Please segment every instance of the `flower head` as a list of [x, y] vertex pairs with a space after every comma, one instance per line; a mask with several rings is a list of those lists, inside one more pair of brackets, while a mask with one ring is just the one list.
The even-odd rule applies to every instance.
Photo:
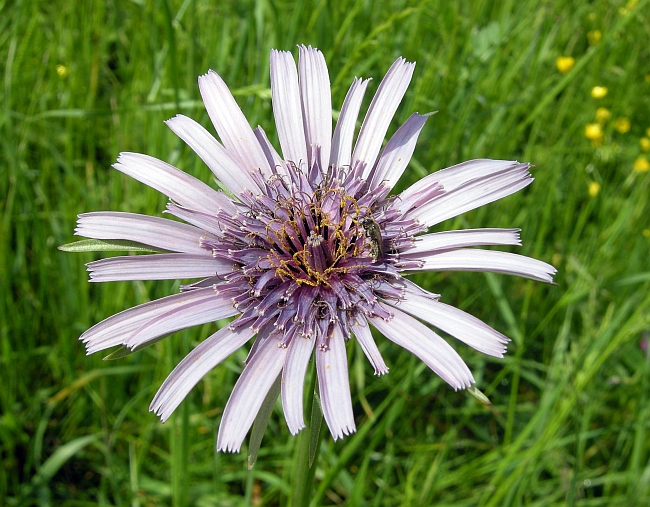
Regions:
[[602, 34], [600, 30], [592, 30], [587, 33], [587, 37], [589, 45], [593, 46], [597, 45], [600, 41], [602, 37]]
[[643, 155], [639, 155], [641, 156], [638, 156], [633, 165], [633, 170], [636, 172], [644, 173], [649, 171], [650, 169], [650, 163], [646, 157]]
[[625, 133], [629, 132], [631, 125], [630, 121], [628, 118], [624, 117], [620, 117], [615, 120], [614, 124], [614, 128], [620, 133]]
[[605, 87], [601, 86], [596, 86], [592, 88], [591, 93], [592, 98], [599, 99], [603, 98], [607, 95], [608, 91], [609, 90]]
[[575, 59], [570, 56], [559, 56], [556, 60], [556, 66], [561, 73], [566, 73], [570, 71], [574, 67], [575, 63]]
[[597, 123], [586, 124], [585, 131], [585, 137], [591, 140], [594, 145], [601, 145], [604, 135], [601, 125]]
[[642, 137], [639, 141], [640, 146], [641, 150], [645, 152], [650, 151], [650, 139], [646, 137]]
[[611, 113], [607, 108], [601, 107], [596, 110], [596, 116], [597, 120], [600, 125], [604, 125], [611, 117]]
[[485, 229], [424, 233], [435, 224], [516, 192], [531, 183], [529, 164], [497, 160], [473, 160], [433, 173], [393, 198], [388, 195], [406, 168], [428, 115], [413, 114], [381, 149], [388, 126], [411, 80], [414, 64], [399, 58], [390, 68], [371, 103], [353, 149], [353, 137], [358, 113], [368, 81], [355, 79], [344, 100], [336, 127], [332, 132], [329, 76], [324, 57], [317, 49], [302, 46], [297, 69], [291, 53], [275, 51], [271, 54], [272, 103], [282, 156], [272, 147], [261, 127], [252, 130], [223, 80], [212, 71], [199, 78], [200, 91], [221, 143], [197, 122], [179, 114], [166, 124], [198, 154], [232, 196], [219, 191], [157, 159], [142, 154], [122, 153], [114, 167], [170, 197], [167, 212], [187, 223], [128, 213], [108, 212], [81, 214], [76, 233], [90, 238], [135, 241], [166, 253], [104, 259], [88, 264], [91, 281], [171, 279], [199, 279], [176, 294], [126, 310], [95, 325], [81, 336], [89, 353], [121, 345], [133, 352], [177, 330], [234, 316], [233, 321], [202, 342], [182, 360], [161, 386], [150, 407], [164, 422], [199, 380], [238, 348], [253, 340], [248, 358], [223, 413], [217, 444], [219, 450], [238, 451], [267, 393], [280, 375], [282, 405], [289, 429], [293, 435], [303, 428], [303, 387], [307, 365], [314, 356], [324, 417], [335, 440], [355, 431], [345, 343], [355, 337], [378, 375], [389, 372], [370, 331], [372, 325], [390, 340], [414, 353], [455, 389], [471, 388], [475, 379], [457, 352], [420, 319], [489, 355], [503, 357], [508, 339], [476, 318], [440, 301], [440, 297], [415, 285], [402, 275], [409, 272], [453, 270], [492, 271], [551, 282], [555, 269], [546, 263], [511, 253], [473, 248], [484, 245], [520, 245], [518, 229]]

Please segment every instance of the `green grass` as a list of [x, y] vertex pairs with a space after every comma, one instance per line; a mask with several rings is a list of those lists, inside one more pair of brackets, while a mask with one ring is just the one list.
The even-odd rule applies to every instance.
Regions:
[[[226, 79], [251, 124], [273, 131], [268, 74], [269, 51], [308, 43], [324, 51], [332, 78], [334, 107], [338, 109], [353, 76], [372, 77], [371, 91], [398, 55], [417, 62], [414, 78], [391, 131], [413, 112], [439, 111], [427, 124], [400, 189], [428, 172], [474, 157], [521, 159], [535, 164], [535, 183], [523, 192], [445, 223], [444, 227], [521, 227], [524, 246], [519, 251], [557, 265], [557, 287], [514, 278], [473, 273], [446, 273], [419, 277], [417, 281], [514, 338], [506, 359], [498, 361], [457, 345], [493, 405], [489, 409], [447, 386], [415, 358], [382, 339], [380, 346], [392, 373], [377, 379], [355, 344], [350, 344], [350, 374], [358, 432], [340, 442], [323, 439], [312, 505], [389, 506], [533, 505], [628, 506], [650, 504], [650, 362], [639, 345], [650, 330], [650, 173], [633, 173], [641, 138], [650, 126], [650, 8], [646, 0], [626, 9], [624, 1], [475, 1], [469, 2], [269, 1], [41, 2], [0, 2], [0, 231], [0, 506], [286, 505], [297, 441], [289, 435], [279, 406], [274, 411], [254, 471], [246, 470], [246, 455], [214, 454], [216, 427], [246, 352], [240, 351], [204, 379], [167, 425], [146, 410], [154, 392], [184, 353], [215, 329], [215, 324], [181, 333], [115, 363], [85, 356], [78, 335], [99, 320], [128, 307], [176, 291], [172, 282], [88, 284], [83, 264], [95, 256], [58, 252], [57, 246], [71, 241], [76, 214], [95, 209], [160, 214], [166, 198], [109, 168], [121, 150], [155, 155], [208, 182], [210, 172], [162, 123], [181, 111], [208, 125], [195, 79], [211, 67]], [[611, 110], [602, 146], [593, 146], [583, 134], [599, 106]], [[561, 75], [554, 62], [561, 54], [576, 57], [574, 70]], [[615, 117], [629, 117], [631, 130], [623, 135], [613, 128]], [[593, 85], [607, 86], [609, 95], [597, 101], [589, 95]], [[601, 30], [601, 42], [590, 47], [586, 32]], [[595, 181], [601, 188], [592, 198], [587, 187]]]

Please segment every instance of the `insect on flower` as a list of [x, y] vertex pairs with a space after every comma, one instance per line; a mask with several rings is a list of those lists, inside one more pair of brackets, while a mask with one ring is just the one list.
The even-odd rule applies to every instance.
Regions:
[[361, 224], [370, 243], [370, 253], [374, 262], [382, 261], [384, 257], [384, 253], [383, 240], [380, 227], [372, 217], [366, 217], [361, 223]]
[[212, 70], [199, 78], [199, 90], [221, 142], [195, 121], [179, 114], [166, 124], [195, 151], [229, 193], [222, 192], [156, 158], [134, 153], [121, 153], [114, 168], [168, 195], [167, 212], [185, 222], [123, 212], [97, 212], [80, 214], [76, 234], [97, 240], [136, 242], [164, 253], [106, 258], [88, 264], [91, 281], [194, 279], [178, 293], [128, 309], [93, 326], [81, 336], [89, 353], [121, 346], [114, 354], [123, 355], [145, 347], [180, 329], [234, 317], [232, 322], [201, 342], [172, 370], [149, 406], [165, 422], [201, 378], [235, 351], [252, 341], [243, 370], [225, 407], [217, 440], [217, 450], [238, 451], [268, 393], [280, 378], [283, 413], [292, 435], [305, 428], [303, 412], [304, 379], [309, 362], [314, 361], [324, 418], [335, 440], [356, 430], [349, 384], [346, 342], [356, 338], [378, 376], [389, 371], [372, 334], [371, 325], [391, 341], [415, 354], [456, 390], [471, 388], [476, 381], [458, 353], [423, 321], [486, 354], [502, 358], [509, 339], [471, 315], [440, 301], [440, 296], [421, 288], [403, 276], [412, 272], [461, 270], [498, 272], [550, 283], [556, 269], [543, 262], [512, 253], [476, 248], [491, 245], [520, 245], [519, 229], [475, 229], [427, 233], [431, 226], [521, 190], [532, 182], [528, 164], [502, 160], [474, 159], [430, 174], [395, 196], [389, 194], [406, 169], [428, 115], [412, 114], [382, 148], [384, 136], [411, 80], [415, 65], [399, 57], [381, 81], [353, 147], [355, 126], [368, 81], [354, 78], [333, 131], [329, 76], [323, 53], [313, 48], [300, 46], [298, 67], [290, 52], [271, 51], [272, 106], [282, 154], [271, 145], [262, 127], [251, 128], [222, 78]]

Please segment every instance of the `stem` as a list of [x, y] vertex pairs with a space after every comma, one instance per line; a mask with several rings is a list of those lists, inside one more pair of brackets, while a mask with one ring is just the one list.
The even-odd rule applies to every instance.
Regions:
[[[316, 399], [316, 382], [317, 374], [313, 366], [309, 393], [311, 393], [307, 403], [307, 412], [310, 416], [305, 429], [300, 432], [295, 464], [293, 484], [290, 507], [308, 507], [311, 497], [318, 453], [323, 432], [322, 427], [323, 416], [319, 403]], [[311, 434], [318, 431], [317, 435]]]

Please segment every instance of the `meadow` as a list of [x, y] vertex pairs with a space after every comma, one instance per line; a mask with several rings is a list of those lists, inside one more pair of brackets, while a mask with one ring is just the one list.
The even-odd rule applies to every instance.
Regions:
[[521, 192], [443, 223], [441, 228], [520, 227], [523, 246], [512, 250], [557, 266], [556, 286], [503, 275], [447, 272], [413, 276], [417, 282], [512, 338], [506, 359], [493, 359], [450, 339], [472, 370], [479, 388], [493, 401], [489, 408], [451, 388], [408, 352], [376, 336], [391, 373], [377, 378], [355, 342], [347, 343], [357, 433], [335, 443], [328, 434], [322, 441], [311, 505], [384, 506], [620, 506], [650, 505], [650, 170], [650, 8], [647, 1], [603, 0], [486, 1], [258, 0], [50, 1], [0, 1], [0, 471], [0, 506], [215, 506], [288, 505], [297, 440], [289, 434], [279, 404], [275, 407], [254, 469], [247, 469], [247, 454], [215, 453], [216, 427], [247, 352], [242, 349], [208, 374], [165, 425], [147, 407], [163, 380], [185, 353], [225, 322], [179, 332], [145, 350], [116, 361], [102, 361], [102, 353], [87, 357], [78, 336], [96, 322], [131, 306], [178, 291], [178, 282], [89, 283], [84, 265], [101, 254], [60, 252], [56, 247], [71, 242], [78, 213], [113, 209], [161, 216], [166, 197], [110, 168], [121, 151], [154, 155], [211, 184], [210, 170], [162, 122], [181, 112], [213, 131], [198, 92], [197, 77], [212, 68], [225, 79], [252, 126], [262, 125], [278, 147], [270, 104], [269, 51], [274, 48], [296, 52], [297, 43], [321, 48], [329, 66], [335, 117], [353, 77], [372, 77], [362, 112], [387, 69], [399, 55], [417, 63], [413, 80], [388, 134], [415, 112], [432, 112], [398, 191], [430, 172], [476, 157], [530, 161], [535, 182]]

